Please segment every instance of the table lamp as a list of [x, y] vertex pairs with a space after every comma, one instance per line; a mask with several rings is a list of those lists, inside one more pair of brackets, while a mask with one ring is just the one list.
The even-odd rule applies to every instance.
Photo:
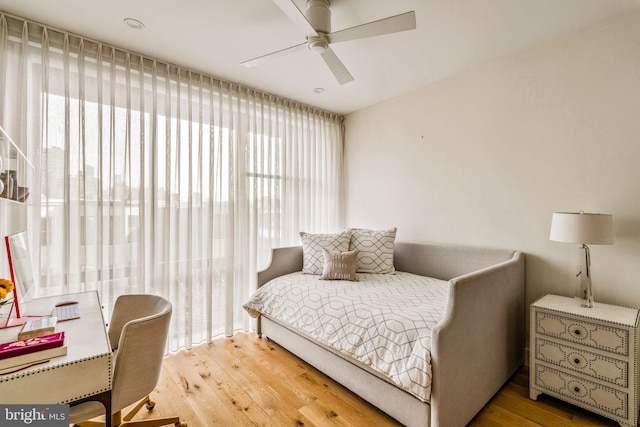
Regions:
[[590, 260], [590, 252], [587, 244], [609, 245], [613, 244], [613, 223], [611, 214], [587, 213], [581, 212], [553, 212], [550, 235], [550, 240], [560, 242], [581, 244], [580, 248], [584, 250], [585, 256], [584, 264], [585, 272], [581, 268], [576, 277], [582, 275], [586, 284], [585, 307], [592, 308], [594, 303], [592, 288]]

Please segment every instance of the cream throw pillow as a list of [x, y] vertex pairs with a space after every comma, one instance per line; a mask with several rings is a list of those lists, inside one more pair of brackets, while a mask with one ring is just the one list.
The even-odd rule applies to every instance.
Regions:
[[357, 251], [349, 251], [345, 252], [331, 251], [323, 247], [324, 266], [320, 279], [327, 280], [341, 280], [356, 281], [358, 280], [356, 272]]
[[353, 228], [344, 230], [351, 233], [351, 238], [349, 250], [357, 250], [357, 272], [362, 273], [371, 273], [386, 274], [395, 272], [393, 255], [394, 251], [394, 245], [397, 227], [386, 230], [374, 230]]
[[303, 248], [303, 265], [302, 272], [308, 274], [322, 274], [324, 261], [322, 248], [326, 248], [332, 251], [344, 252], [349, 250], [349, 243], [351, 238], [351, 234], [347, 232], [343, 232], [339, 234], [313, 234], [300, 232], [300, 236]]

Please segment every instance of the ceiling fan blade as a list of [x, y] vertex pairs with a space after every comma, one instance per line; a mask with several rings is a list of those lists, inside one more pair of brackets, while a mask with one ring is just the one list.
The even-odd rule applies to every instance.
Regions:
[[245, 61], [241, 62], [240, 65], [250, 68], [261, 64], [269, 60], [284, 56], [303, 50], [307, 50], [307, 43], [305, 42], [288, 48], [287, 48], [267, 54]]
[[304, 13], [299, 9], [293, 0], [272, 0], [302, 31], [306, 36], [318, 36], [317, 32], [309, 22], [306, 17]]
[[416, 21], [415, 12], [412, 11], [349, 28], [328, 34], [329, 43], [334, 43], [364, 38], [377, 36], [397, 32], [416, 29]]
[[344, 84], [354, 80], [353, 76], [349, 72], [331, 48], [327, 47], [325, 51], [321, 55], [321, 56], [325, 62], [340, 84]]

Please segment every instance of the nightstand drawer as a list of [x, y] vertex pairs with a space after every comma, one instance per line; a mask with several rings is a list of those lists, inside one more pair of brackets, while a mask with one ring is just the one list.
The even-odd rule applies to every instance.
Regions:
[[535, 357], [539, 360], [562, 368], [569, 369], [582, 374], [620, 386], [624, 387], [628, 387], [628, 363], [625, 361], [586, 351], [540, 338], [536, 338], [535, 343]]
[[535, 328], [536, 333], [572, 342], [610, 352], [623, 356], [628, 356], [629, 352], [629, 331], [625, 329], [591, 322], [582, 318], [571, 317], [567, 317], [554, 313], [539, 310], [536, 311]]
[[534, 377], [535, 385], [541, 389], [545, 390], [550, 395], [562, 398], [593, 411], [605, 415], [610, 415], [622, 418], [627, 419], [629, 415], [628, 410], [628, 394], [623, 392], [594, 382], [588, 381], [573, 375], [550, 368], [540, 364], [535, 365]]

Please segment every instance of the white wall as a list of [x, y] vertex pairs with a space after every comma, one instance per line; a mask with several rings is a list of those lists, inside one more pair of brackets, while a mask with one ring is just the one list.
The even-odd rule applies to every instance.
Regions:
[[613, 213], [614, 219], [615, 245], [591, 247], [595, 301], [640, 307], [640, 14], [607, 22], [601, 27], [564, 38], [513, 57], [494, 62], [417, 91], [352, 114], [346, 117], [346, 141], [347, 225], [377, 228], [398, 227], [398, 240], [449, 243], [512, 248], [527, 253], [527, 298], [530, 302], [547, 293], [574, 295], [577, 246], [548, 241], [552, 211], [576, 211]]

